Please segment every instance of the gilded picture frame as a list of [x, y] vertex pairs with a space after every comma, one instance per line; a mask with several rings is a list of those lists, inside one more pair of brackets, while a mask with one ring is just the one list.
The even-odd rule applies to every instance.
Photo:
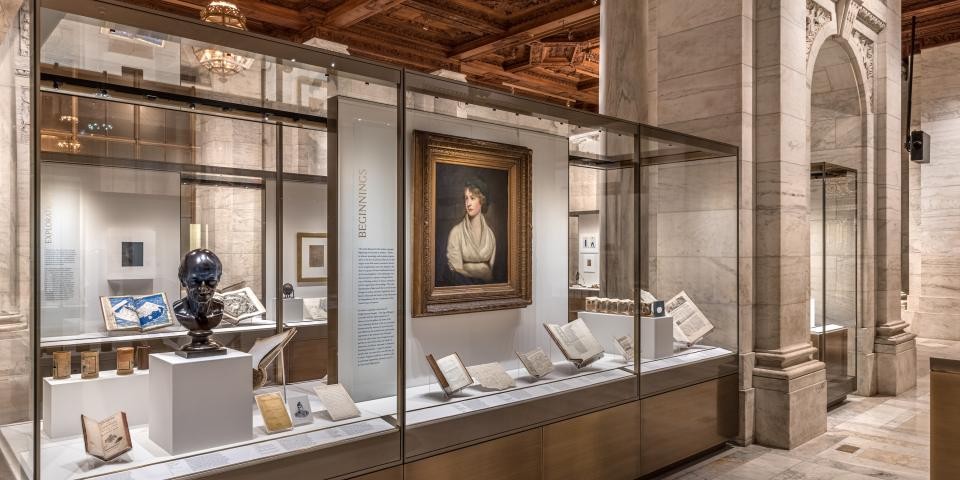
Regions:
[[532, 151], [526, 147], [420, 131], [414, 131], [413, 234], [413, 317], [522, 308], [532, 303], [532, 192]]

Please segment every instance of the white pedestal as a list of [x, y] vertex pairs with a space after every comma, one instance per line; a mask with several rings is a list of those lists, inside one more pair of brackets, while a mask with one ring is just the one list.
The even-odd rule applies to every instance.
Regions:
[[640, 317], [640, 355], [643, 360], [652, 360], [667, 357], [673, 354], [673, 316], [665, 316], [663, 317]]
[[187, 359], [172, 353], [152, 354], [150, 362], [150, 386], [151, 396], [149, 414], [149, 437], [156, 444], [173, 455], [252, 439], [252, 385], [251, 368], [252, 360], [249, 354], [229, 349], [226, 355]]
[[578, 318], [582, 319], [587, 326], [603, 347], [606, 353], [619, 355], [621, 351], [617, 348], [615, 338], [622, 336], [634, 337], [634, 317], [630, 315], [626, 315], [590, 312], [578, 312]]
[[123, 410], [126, 414], [130, 426], [147, 423], [150, 399], [149, 390], [149, 371], [136, 370], [133, 374], [118, 376], [115, 371], [101, 371], [98, 379], [81, 379], [78, 373], [67, 379], [43, 378], [43, 431], [52, 439], [82, 434], [80, 414], [100, 420]]
[[[283, 323], [299, 322], [303, 321], [304, 317], [303, 313], [304, 307], [304, 303], [302, 298], [288, 298], [283, 300]], [[276, 305], [277, 299], [275, 298], [271, 300], [271, 311], [273, 315], [273, 318], [276, 318]]]

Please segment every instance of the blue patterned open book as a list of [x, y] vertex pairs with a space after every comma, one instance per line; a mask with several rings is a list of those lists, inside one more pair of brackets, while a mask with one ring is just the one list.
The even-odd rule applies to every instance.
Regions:
[[173, 324], [173, 318], [164, 293], [155, 293], [150, 295], [138, 296], [123, 296], [101, 297], [101, 303], [105, 324], [108, 331], [123, 330], [135, 330], [146, 331], [165, 327]]

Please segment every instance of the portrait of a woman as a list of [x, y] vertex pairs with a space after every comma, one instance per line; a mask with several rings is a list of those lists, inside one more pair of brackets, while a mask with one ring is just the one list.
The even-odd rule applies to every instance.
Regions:
[[436, 211], [435, 250], [436, 286], [458, 286], [495, 284], [507, 281], [508, 246], [507, 241], [506, 209], [508, 197], [508, 174], [505, 170], [453, 164], [439, 163], [437, 167], [438, 179], [436, 202]]
[[485, 218], [488, 206], [484, 183], [476, 178], [466, 181], [463, 188], [463, 202], [464, 212], [463, 219], [449, 230], [446, 252], [447, 265], [451, 273], [453, 283], [467, 284], [472, 283], [488, 283], [492, 281], [497, 245], [497, 240], [493, 231], [488, 225]]
[[414, 172], [414, 225], [414, 249], [420, 253], [414, 256], [414, 317], [523, 307], [531, 303], [531, 150], [527, 147], [450, 136], [431, 132], [416, 131], [414, 145], [417, 154]]

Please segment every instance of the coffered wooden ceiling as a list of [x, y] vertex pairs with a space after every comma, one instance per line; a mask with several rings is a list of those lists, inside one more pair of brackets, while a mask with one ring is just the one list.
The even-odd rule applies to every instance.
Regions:
[[909, 55], [910, 49], [911, 21], [913, 16], [917, 16], [917, 46], [920, 50], [936, 46], [960, 41], [960, 0], [902, 0], [902, 25], [903, 55]]
[[[465, 73], [470, 82], [590, 110], [597, 109], [599, 84], [599, 0], [234, 0], [247, 17], [249, 30], [301, 43], [315, 37], [347, 45], [351, 54], [396, 64], [423, 71], [444, 69]], [[196, 18], [207, 0], [128, 0], [134, 4]]]

